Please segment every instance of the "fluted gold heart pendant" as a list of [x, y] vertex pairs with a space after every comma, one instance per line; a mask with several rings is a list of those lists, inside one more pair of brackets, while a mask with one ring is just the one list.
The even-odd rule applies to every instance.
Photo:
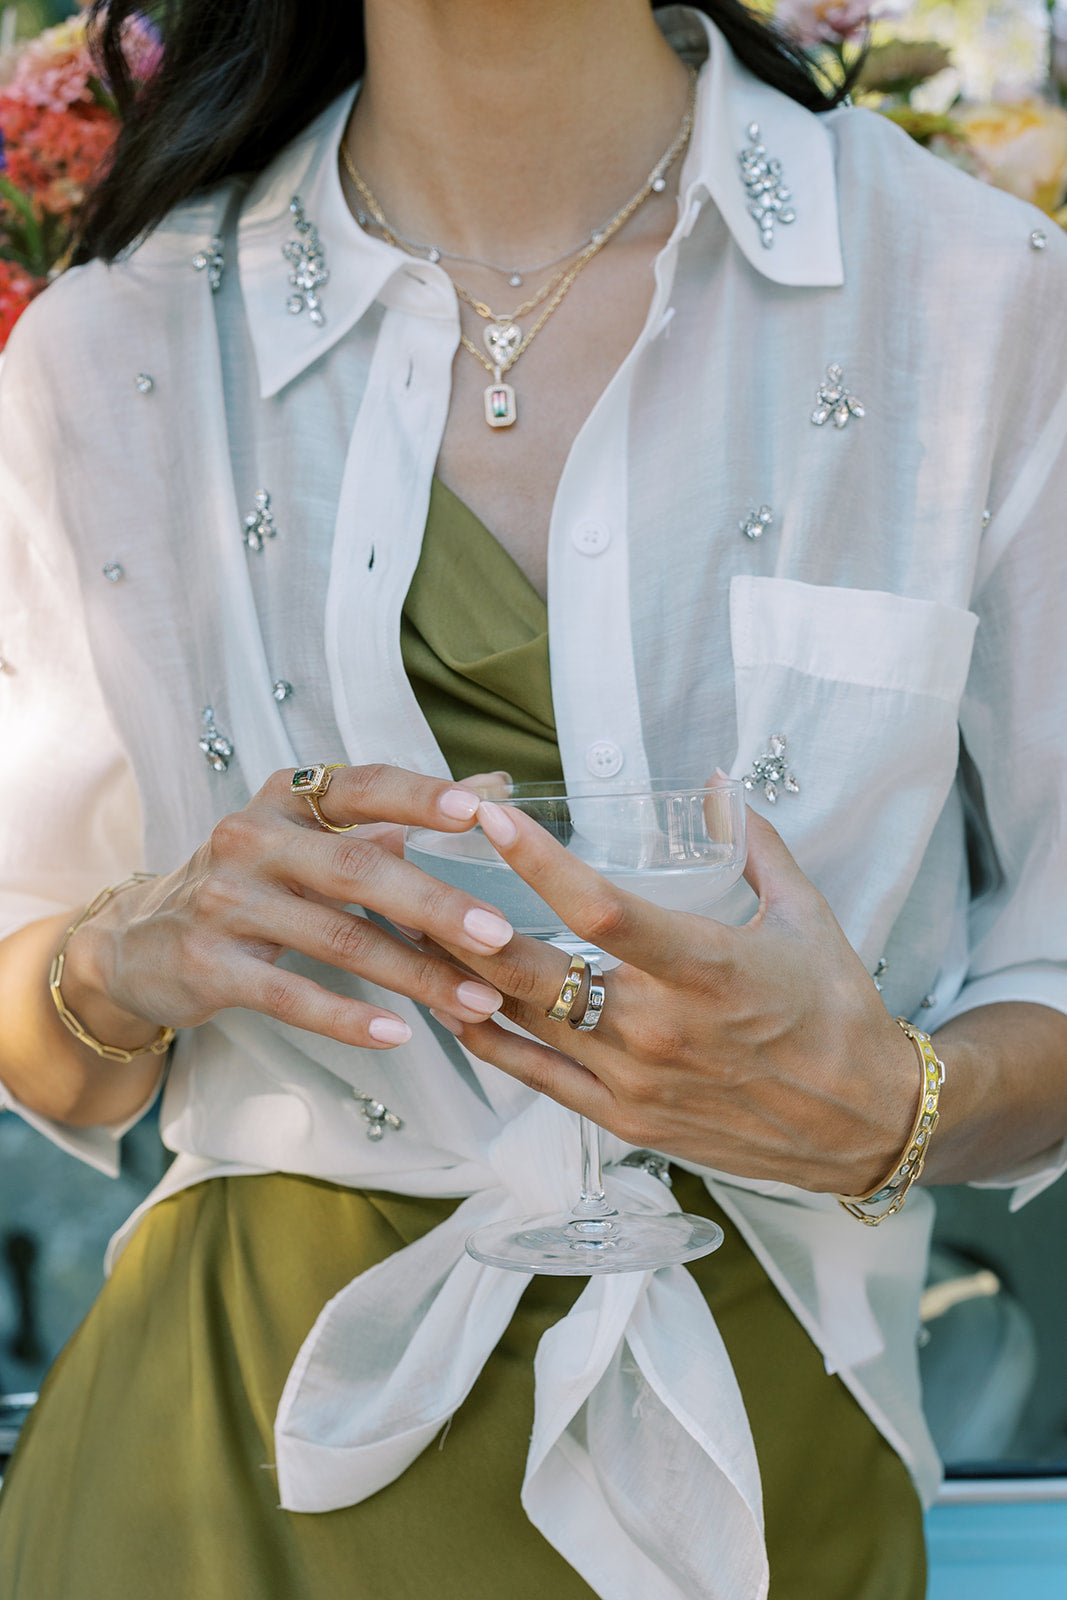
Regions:
[[483, 331], [483, 338], [493, 364], [502, 369], [506, 368], [514, 358], [522, 339], [521, 329], [513, 323], [491, 323]]

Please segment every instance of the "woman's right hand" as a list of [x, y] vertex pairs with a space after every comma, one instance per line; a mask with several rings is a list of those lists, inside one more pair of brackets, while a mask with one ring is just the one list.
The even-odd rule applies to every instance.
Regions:
[[223, 1008], [242, 1007], [354, 1046], [383, 1049], [405, 1042], [412, 1035], [405, 1021], [381, 1006], [342, 996], [276, 963], [291, 950], [471, 1023], [483, 1021], [501, 1005], [501, 994], [448, 962], [344, 908], [358, 904], [401, 927], [422, 930], [436, 943], [481, 957], [508, 944], [513, 930], [496, 909], [426, 875], [397, 853], [403, 824], [461, 833], [471, 826], [479, 800], [469, 789], [385, 765], [337, 769], [322, 807], [331, 822], [364, 824], [355, 832], [334, 835], [320, 828], [305, 800], [290, 793], [291, 771], [276, 772], [245, 808], [222, 819], [206, 842], [182, 868], [123, 891], [69, 941], [63, 984], [65, 1002], [95, 1037], [132, 1049], [161, 1025], [195, 1027]]

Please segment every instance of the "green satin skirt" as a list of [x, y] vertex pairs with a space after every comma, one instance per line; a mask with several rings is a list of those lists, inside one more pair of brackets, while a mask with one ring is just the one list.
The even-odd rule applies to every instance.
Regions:
[[[533, 1279], [506, 1333], [447, 1431], [398, 1480], [358, 1506], [323, 1514], [294, 1514], [278, 1509], [271, 1424], [288, 1369], [325, 1301], [355, 1276], [444, 1219], [456, 1203], [350, 1190], [302, 1177], [271, 1175], [211, 1180], [160, 1203], [142, 1222], [89, 1316], [52, 1368], [0, 1492], [0, 1596], [8, 1600], [591, 1600], [592, 1591], [527, 1521], [518, 1499], [533, 1416], [533, 1356], [541, 1334], [571, 1306], [585, 1280]], [[718, 1252], [690, 1267], [723, 1332], [748, 1408], [762, 1474], [773, 1600], [922, 1600], [926, 1588], [921, 1512], [906, 1470], [838, 1378], [827, 1376], [820, 1356], [728, 1219], [721, 1215], [697, 1179], [677, 1174], [678, 1204], [721, 1221], [727, 1240]]]

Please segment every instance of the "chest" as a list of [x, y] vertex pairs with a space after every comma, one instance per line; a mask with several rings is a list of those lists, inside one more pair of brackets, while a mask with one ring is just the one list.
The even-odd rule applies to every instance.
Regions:
[[[637, 340], [646, 321], [654, 285], [652, 264], [661, 242], [662, 225], [631, 240], [619, 240], [585, 267], [506, 376], [516, 395], [517, 421], [509, 427], [493, 428], [485, 420], [484, 394], [494, 375], [462, 344], [453, 362], [451, 398], [437, 462], [437, 473], [495, 535], [543, 596], [547, 590], [548, 534], [554, 500], [563, 468], [586, 418]], [[485, 353], [484, 331], [492, 324], [461, 302], [461, 323], [466, 340]], [[543, 316], [551, 297], [517, 322], [525, 337]], [[505, 288], [504, 294], [514, 298], [519, 291]], [[499, 309], [514, 309], [506, 299]]]

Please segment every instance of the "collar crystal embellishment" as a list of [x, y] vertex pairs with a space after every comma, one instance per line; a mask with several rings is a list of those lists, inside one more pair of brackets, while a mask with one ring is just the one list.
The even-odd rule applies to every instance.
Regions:
[[366, 1124], [365, 1132], [368, 1139], [375, 1142], [382, 1140], [386, 1127], [398, 1132], [403, 1126], [402, 1120], [382, 1103], [372, 1097], [353, 1089], [353, 1095], [358, 1104], [358, 1108]]
[[795, 794], [800, 793], [800, 786], [787, 761], [787, 741], [785, 735], [771, 734], [768, 740], [768, 748], [753, 763], [751, 771], [742, 778], [743, 787], [750, 792], [760, 786], [769, 804], [776, 804], [782, 785], [786, 793]]
[[817, 392], [817, 404], [811, 415], [811, 423], [821, 427], [831, 416], [837, 429], [845, 428], [852, 416], [864, 418], [865, 408], [860, 400], [850, 392], [844, 378], [842, 366], [832, 363], [827, 369], [826, 378]]
[[259, 552], [263, 551], [265, 539], [276, 537], [277, 529], [272, 512], [270, 508], [271, 498], [267, 491], [260, 489], [254, 496], [255, 510], [244, 517], [243, 532], [243, 539], [246, 546], [250, 551]]
[[197, 252], [192, 259], [192, 265], [197, 272], [206, 272], [211, 292], [216, 294], [221, 287], [225, 263], [223, 242], [221, 237], [217, 235], [212, 237], [207, 247]]
[[752, 122], [747, 129], [748, 144], [739, 152], [740, 175], [749, 201], [749, 212], [759, 227], [762, 245], [769, 250], [775, 244], [775, 224], [790, 224], [796, 220], [796, 213], [791, 204], [791, 190], [784, 184], [781, 161], [768, 157], [766, 148], [761, 141], [758, 124]]
[[286, 241], [282, 248], [283, 255], [292, 268], [287, 278], [292, 291], [286, 302], [288, 311], [293, 315], [299, 315], [306, 307], [311, 322], [317, 326], [323, 326], [325, 319], [317, 292], [329, 280], [329, 273], [325, 266], [324, 254], [317, 228], [307, 219], [300, 197], [294, 195], [288, 208], [294, 220], [296, 237]]
[[205, 706], [202, 713], [203, 733], [198, 742], [208, 764], [216, 772], [225, 772], [234, 754], [234, 745], [216, 726], [212, 706]]

